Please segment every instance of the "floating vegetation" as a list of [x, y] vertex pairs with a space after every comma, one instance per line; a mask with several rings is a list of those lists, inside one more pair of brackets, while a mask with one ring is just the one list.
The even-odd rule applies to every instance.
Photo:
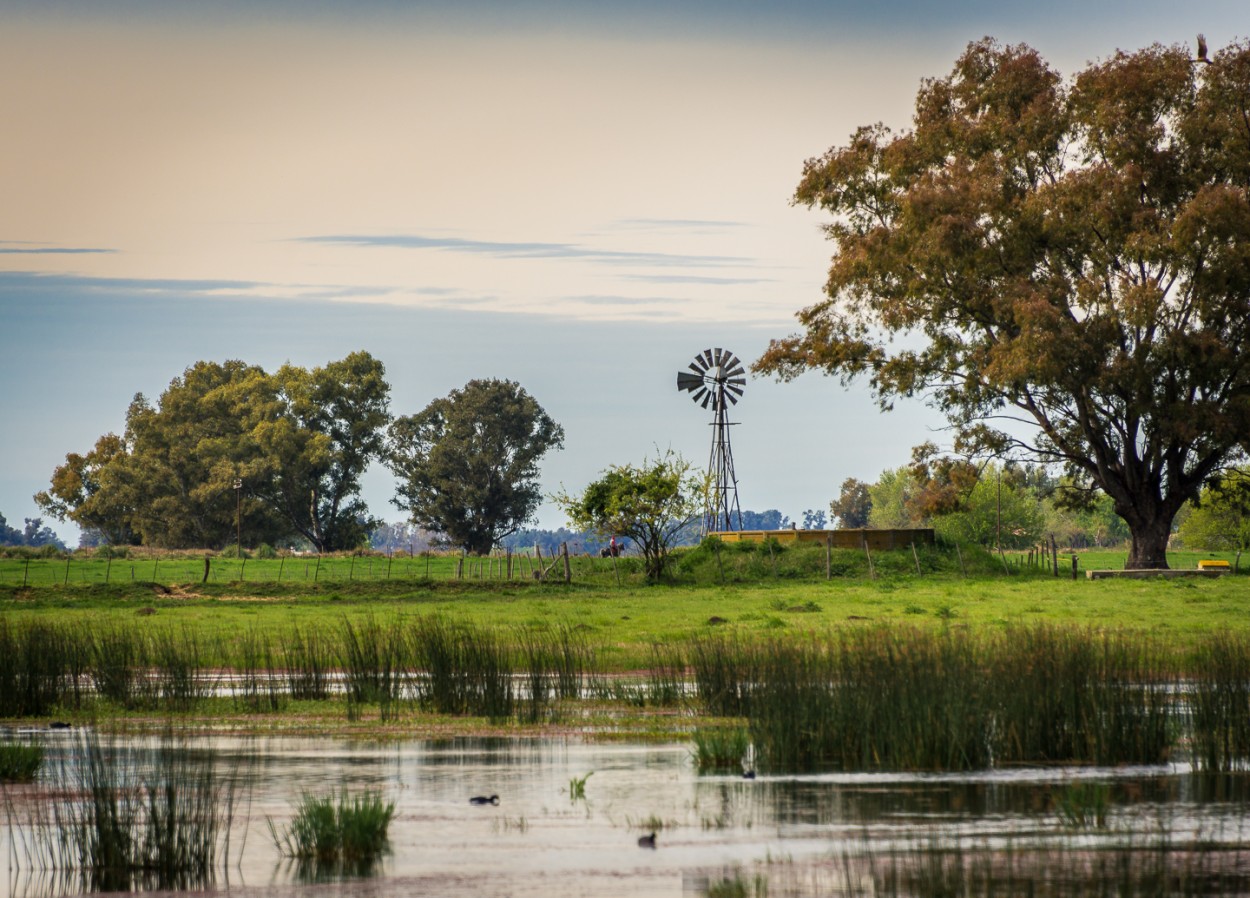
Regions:
[[0, 783], [28, 783], [34, 780], [44, 761], [44, 748], [39, 742], [0, 741]]

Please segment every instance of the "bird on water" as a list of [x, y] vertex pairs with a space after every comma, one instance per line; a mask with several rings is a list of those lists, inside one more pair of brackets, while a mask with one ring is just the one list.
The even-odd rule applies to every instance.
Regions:
[[638, 838], [637, 843], [639, 847], [643, 848], [656, 849], [656, 833], [652, 831], [649, 835], [645, 835]]
[[499, 805], [499, 795], [493, 794], [488, 797], [486, 796], [474, 796], [469, 799], [469, 802], [474, 805]]

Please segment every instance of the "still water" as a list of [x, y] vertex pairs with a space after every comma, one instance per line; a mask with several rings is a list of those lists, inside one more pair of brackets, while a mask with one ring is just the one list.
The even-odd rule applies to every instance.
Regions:
[[[698, 775], [688, 744], [626, 744], [540, 739], [361, 742], [336, 739], [197, 738], [192, 745], [213, 747], [226, 766], [237, 764], [250, 780], [249, 801], [234, 822], [231, 860], [210, 891], [240, 895], [313, 895], [692, 896], [726, 881], [767, 881], [769, 895], [808, 896], [869, 889], [863, 859], [888, 849], [942, 842], [987, 847], [1049, 843], [1092, 849], [1107, 838], [1151, 837], [1165, 827], [1176, 844], [1200, 835], [1225, 846], [1223, 865], [1250, 867], [1250, 781], [1245, 774], [1197, 777], [1186, 764], [1140, 768], [1036, 768], [955, 775], [857, 774], [778, 776]], [[392, 851], [370, 877], [310, 883], [278, 855], [267, 824], [285, 825], [302, 793], [324, 794], [342, 791], [379, 790], [397, 806], [390, 832]], [[13, 847], [8, 821], [0, 815], [0, 840], [7, 872], [0, 895], [37, 898], [68, 893], [50, 874], [29, 870]], [[1078, 821], [1070, 797], [1084, 786], [1096, 786], [1103, 819]], [[498, 805], [472, 805], [469, 798], [499, 795]], [[657, 832], [655, 849], [639, 847], [639, 836]], [[49, 752], [70, 751], [76, 743], [48, 741]], [[576, 797], [572, 781], [584, 778], [584, 798]]]

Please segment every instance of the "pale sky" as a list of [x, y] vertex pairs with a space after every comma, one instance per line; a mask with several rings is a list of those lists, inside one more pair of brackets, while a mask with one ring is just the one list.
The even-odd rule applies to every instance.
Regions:
[[[633, 462], [670, 445], [700, 463], [707, 458], [710, 416], [675, 389], [675, 373], [703, 348], [724, 346], [749, 362], [795, 326], [792, 313], [819, 300], [830, 250], [820, 235], [821, 214], [788, 204], [804, 163], [873, 121], [905, 129], [921, 78], [944, 75], [967, 43], [984, 35], [1032, 45], [1065, 74], [1123, 47], [1192, 42], [1201, 30], [1214, 50], [1248, 31], [1242, 2], [816, 2], [353, 2], [8, 2], [0, 13], [0, 427], [0, 509], [13, 527], [37, 513], [31, 498], [69, 451], [85, 452], [106, 431], [122, 432], [125, 408], [136, 391], [154, 398], [197, 359], [316, 366], [365, 348], [386, 364], [394, 414], [410, 414], [476, 376], [516, 379], [566, 428], [566, 448], [544, 464], [543, 489], [580, 488], [608, 464]], [[863, 386], [807, 375], [791, 385], [753, 379], [735, 412], [734, 447], [742, 507], [790, 514], [825, 507], [848, 475], [871, 480], [928, 438], [941, 443], [940, 418], [917, 402], [880, 415]], [[365, 497], [375, 515], [398, 521], [391, 475], [380, 467], [367, 476]], [[549, 504], [539, 514], [543, 527], [564, 523]], [[72, 545], [75, 528], [49, 521]]]

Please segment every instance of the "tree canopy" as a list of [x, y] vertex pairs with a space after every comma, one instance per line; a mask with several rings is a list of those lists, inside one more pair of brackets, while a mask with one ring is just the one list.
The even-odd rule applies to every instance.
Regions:
[[53, 473], [50, 488], [36, 495], [36, 503], [49, 514], [101, 532], [112, 543], [136, 543], [173, 548], [220, 547], [234, 541], [240, 528], [251, 544], [303, 537], [323, 552], [361, 545], [372, 524], [358, 495], [360, 474], [381, 449], [388, 392], [381, 363], [362, 351], [310, 372], [287, 364], [274, 375], [240, 361], [198, 362], [173, 379], [155, 405], [139, 393], [128, 407], [124, 435], [105, 434], [86, 455], [71, 453]]
[[538, 482], [540, 460], [549, 450], [563, 447], [564, 429], [518, 384], [509, 380], [473, 380], [414, 415], [397, 418], [390, 427], [388, 464], [399, 480], [394, 505], [409, 512], [417, 526], [445, 534], [452, 543], [474, 554], [484, 554], [531, 519], [543, 498]]
[[773, 342], [754, 368], [786, 379], [813, 368], [848, 380], [865, 375], [884, 409], [897, 397], [924, 395], [945, 414], [953, 427], [955, 450], [1062, 464], [1076, 487], [1102, 489], [1132, 532], [1128, 567], [1164, 567], [1172, 518], [1207, 479], [1238, 459], [1250, 440], [1250, 148], [1250, 44], [1236, 42], [1200, 64], [1182, 47], [1154, 46], [1097, 62], [1066, 82], [1027, 45], [1004, 47], [987, 38], [969, 45], [948, 76], [921, 84], [911, 130], [896, 134], [881, 125], [859, 128], [848, 144], [807, 162], [794, 201], [832, 213], [825, 230], [835, 247], [824, 300], [798, 313], [804, 332]]
[[647, 576], [655, 581], [663, 577], [670, 549], [680, 541], [692, 523], [704, 514], [711, 478], [671, 450], [652, 460], [644, 460], [641, 465], [613, 465], [576, 496], [562, 492], [554, 498], [575, 528], [593, 529], [606, 538], [614, 535], [632, 538], [642, 552]]

